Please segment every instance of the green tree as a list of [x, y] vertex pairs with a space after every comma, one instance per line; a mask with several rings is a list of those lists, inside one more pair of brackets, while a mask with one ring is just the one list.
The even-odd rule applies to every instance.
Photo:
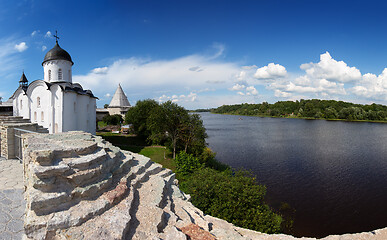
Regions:
[[126, 123], [129, 123], [133, 125], [134, 132], [138, 135], [146, 138], [150, 136], [151, 132], [147, 124], [147, 120], [152, 112], [156, 109], [160, 108], [159, 104], [154, 100], [150, 99], [145, 99], [147, 100], [141, 100], [137, 102], [135, 106], [129, 109], [125, 116], [125, 119]]
[[104, 104], [104, 107], [105, 109], [109, 107], [109, 104]]
[[184, 152], [188, 152], [193, 153], [197, 156], [202, 153], [203, 149], [206, 147], [205, 138], [207, 138], [206, 130], [201, 119], [200, 115], [196, 114], [188, 114], [185, 119], [183, 119], [182, 125], [180, 129], [180, 139], [184, 145]]
[[164, 138], [170, 141], [171, 146], [173, 154], [173, 160], [176, 156], [177, 142], [181, 136], [180, 132], [181, 133], [184, 126], [184, 120], [188, 118], [188, 112], [182, 107], [170, 101], [166, 101], [168, 102], [163, 103], [160, 108], [155, 108], [150, 114], [147, 120], [147, 124], [151, 132], [150, 136], [149, 138], [153, 141], [159, 141]]
[[119, 114], [115, 114], [113, 115], [107, 115], [103, 117], [103, 120], [106, 124], [111, 125], [118, 125], [122, 124], [123, 120], [122, 116]]

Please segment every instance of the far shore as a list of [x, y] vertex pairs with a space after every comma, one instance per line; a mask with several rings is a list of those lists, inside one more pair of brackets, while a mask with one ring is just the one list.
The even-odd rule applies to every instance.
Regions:
[[[354, 122], [358, 122], [377, 123], [387, 123], [387, 121], [375, 120], [357, 120], [339, 119], [334, 119], [316, 118], [301, 117], [293, 116], [277, 116], [259, 115], [245, 115], [229, 113], [216, 113], [208, 111], [202, 111], [204, 112], [208, 112], [212, 114], [226, 115], [245, 116], [253, 117], [270, 118], [280, 118], [295, 119], [314, 120], [318, 120], [335, 121]], [[200, 113], [202, 112], [197, 112]]]

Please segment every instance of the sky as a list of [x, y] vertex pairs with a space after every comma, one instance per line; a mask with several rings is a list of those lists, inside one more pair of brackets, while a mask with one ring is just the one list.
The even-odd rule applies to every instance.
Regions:
[[318, 98], [339, 100], [365, 104], [375, 103], [387, 105], [387, 1], [366, 1], [294, 0], [290, 1], [268, 0], [203, 0], [153, 1], [149, 0], [135, 1], [104, 0], [82, 1], [50, 1], [30, 0], [16, 1], [0, 0], [0, 96], [6, 101], [18, 87], [18, 82], [24, 70], [29, 81], [43, 79], [43, 69], [41, 64], [45, 55], [56, 44], [53, 36], [57, 30], [61, 47], [70, 53], [73, 61], [73, 82], [78, 82], [86, 89], [90, 89], [98, 97], [97, 106], [101, 107], [109, 103], [118, 85], [121, 84], [132, 106], [139, 100], [150, 98], [162, 102], [170, 100], [189, 109], [217, 107], [226, 104], [255, 103]]

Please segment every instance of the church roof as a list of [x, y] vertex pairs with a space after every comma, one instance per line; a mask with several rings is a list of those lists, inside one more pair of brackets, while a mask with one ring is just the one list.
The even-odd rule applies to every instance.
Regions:
[[58, 42], [56, 42], [55, 46], [49, 51], [46, 54], [42, 63], [42, 65], [46, 62], [52, 60], [65, 60], [69, 61], [73, 64], [74, 64], [69, 53], [63, 49], [59, 46]]
[[19, 83], [28, 83], [28, 81], [24, 73], [24, 71], [20, 79]]
[[115, 93], [109, 105], [109, 107], [129, 107], [131, 106], [127, 98], [127, 97], [119, 84]]

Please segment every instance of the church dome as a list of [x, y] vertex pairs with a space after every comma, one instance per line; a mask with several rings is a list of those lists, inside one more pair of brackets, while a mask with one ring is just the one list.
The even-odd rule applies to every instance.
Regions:
[[56, 42], [55, 46], [49, 51], [47, 53], [44, 58], [44, 62], [43, 60], [42, 65], [46, 62], [52, 60], [66, 60], [71, 62], [73, 66], [73, 64], [74, 64], [69, 53], [63, 49], [59, 46], [58, 42]]

